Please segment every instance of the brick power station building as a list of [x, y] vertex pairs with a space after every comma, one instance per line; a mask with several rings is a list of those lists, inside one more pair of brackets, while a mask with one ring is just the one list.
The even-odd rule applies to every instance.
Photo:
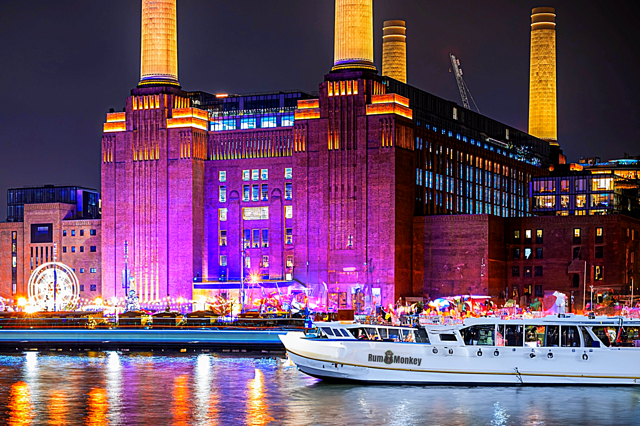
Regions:
[[[564, 162], [556, 137], [555, 48], [555, 12], [550, 8], [534, 9], [532, 16], [531, 128], [540, 139], [407, 84], [405, 21], [385, 21], [383, 75], [378, 74], [373, 62], [372, 0], [336, 0], [335, 63], [319, 85], [317, 94], [281, 91], [239, 96], [183, 90], [178, 82], [176, 0], [142, 0], [142, 77], [121, 111], [108, 113], [102, 140], [102, 219], [83, 220], [72, 202], [25, 206], [23, 221], [0, 224], [0, 277], [3, 297], [24, 296], [31, 264], [49, 260], [53, 244], [68, 251], [58, 255], [75, 269], [83, 285], [81, 297], [123, 298], [125, 261], [129, 286], [136, 289], [143, 303], [162, 302], [166, 297], [190, 299], [239, 288], [249, 277], [260, 285], [285, 287], [297, 283], [330, 300], [333, 307], [361, 307], [368, 302], [388, 304], [403, 296], [481, 294], [523, 301], [552, 289], [574, 293], [576, 306], [582, 308], [582, 295], [592, 286], [626, 292], [640, 279], [636, 258], [640, 221], [620, 215], [594, 216], [597, 209], [574, 208], [570, 197], [565, 217], [532, 217], [531, 213], [553, 202], [564, 209], [563, 178], [549, 175], [548, 165]], [[560, 182], [554, 195], [534, 193], [545, 179]], [[42, 225], [48, 241], [32, 240], [32, 227]], [[577, 191], [574, 205], [584, 197]]]
[[[231, 287], [249, 275], [285, 285], [294, 281], [316, 288], [326, 288], [340, 306], [350, 306], [359, 292], [385, 303], [414, 294], [422, 285], [413, 268], [414, 217], [437, 214], [489, 214], [501, 217], [528, 216], [530, 211], [528, 184], [551, 161], [548, 143], [387, 76], [379, 76], [373, 63], [372, 1], [336, 0], [335, 64], [320, 84], [317, 98], [301, 92], [235, 96], [182, 91], [178, 81], [175, 0], [143, 1], [142, 32], [142, 73], [140, 83], [126, 100], [124, 111], [107, 114], [102, 143], [103, 296], [123, 296], [124, 246], [127, 242], [130, 274], [143, 302], [170, 297], [192, 298], [195, 292]], [[404, 42], [404, 32], [386, 28], [396, 42]], [[396, 47], [387, 50], [400, 57], [405, 50]]]

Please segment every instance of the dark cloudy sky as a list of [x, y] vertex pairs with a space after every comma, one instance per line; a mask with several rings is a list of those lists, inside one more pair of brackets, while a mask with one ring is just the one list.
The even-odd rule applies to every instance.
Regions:
[[[530, 11], [533, 6], [553, 6], [557, 9], [559, 140], [570, 161], [577, 161], [580, 156], [621, 157], [624, 151], [638, 156], [640, 85], [636, 77], [640, 69], [639, 1], [554, 0], [543, 3], [526, 0], [447, 0], [374, 0], [375, 56], [380, 64], [382, 21], [390, 19], [407, 20], [409, 83], [442, 97], [460, 102], [455, 79], [449, 72], [449, 51], [460, 56], [467, 84], [483, 114], [527, 131]], [[74, 184], [100, 188], [100, 144], [102, 123], [109, 108], [120, 110], [139, 76], [140, 0], [0, 0], [0, 84], [0, 219], [5, 219], [6, 188], [29, 185]], [[333, 62], [333, 0], [178, 0], [179, 78], [185, 90], [238, 93], [292, 89], [315, 91]]]

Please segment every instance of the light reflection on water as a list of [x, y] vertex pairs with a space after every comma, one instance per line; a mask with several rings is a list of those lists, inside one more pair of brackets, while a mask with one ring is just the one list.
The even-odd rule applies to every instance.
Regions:
[[42, 354], [30, 353], [0, 356], [0, 424], [19, 425], [126, 425], [199, 425], [272, 424], [295, 425], [354, 425], [367, 424], [403, 425], [424, 424], [447, 425], [500, 425], [637, 424], [640, 416], [640, 388], [507, 387], [448, 387], [362, 386], [325, 383], [304, 375], [284, 359], [222, 357], [209, 354], [160, 356], [152, 354], [104, 353], [100, 352], [78, 355]]

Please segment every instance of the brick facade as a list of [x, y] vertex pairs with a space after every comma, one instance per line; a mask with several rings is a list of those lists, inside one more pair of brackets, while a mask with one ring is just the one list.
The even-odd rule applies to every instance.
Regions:
[[[76, 206], [62, 203], [48, 203], [46, 204], [29, 204], [24, 206], [24, 221], [0, 223], [0, 296], [15, 301], [19, 297], [28, 297], [28, 282], [32, 271], [42, 264], [54, 261], [54, 243], [57, 247], [56, 260], [65, 264], [74, 270], [81, 286], [80, 298], [93, 299], [102, 295], [101, 240], [101, 219], [76, 219], [74, 213]], [[52, 242], [42, 243], [32, 242], [31, 228], [36, 224], [52, 226]], [[12, 256], [12, 238], [14, 231], [16, 236], [16, 285], [13, 289]]]

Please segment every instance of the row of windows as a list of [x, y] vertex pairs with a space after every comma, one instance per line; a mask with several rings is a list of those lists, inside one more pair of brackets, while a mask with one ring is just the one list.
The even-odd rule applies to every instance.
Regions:
[[[532, 189], [534, 193], [556, 193], [556, 179], [544, 180], [539, 180], [540, 178], [533, 181]], [[596, 178], [591, 178], [591, 191], [612, 191], [614, 188], [614, 177], [604, 177]], [[574, 189], [575, 187], [575, 192], [588, 192], [588, 183], [587, 178], [580, 178], [575, 180]], [[560, 192], [568, 193], [571, 192], [570, 183], [569, 179], [562, 179], [560, 182]]]
[[[255, 180], [253, 181], [262, 180], [268, 180], [269, 176], [268, 169], [254, 169], [250, 170], [242, 170], [242, 180], [246, 181]], [[219, 182], [227, 182], [227, 171], [219, 171]], [[292, 168], [285, 168], [284, 179], [292, 179]]]
[[[90, 252], [97, 252], [97, 246], [90, 246]], [[70, 252], [73, 253], [77, 252], [76, 251], [76, 246], [71, 246], [70, 248]], [[79, 246], [79, 252], [83, 253], [85, 250], [84, 251], [84, 246]], [[63, 249], [63, 253], [67, 253], [67, 248], [68, 247], [64, 246], [61, 248]]]
[[[604, 232], [602, 227], [595, 227], [595, 243], [600, 244], [604, 243]], [[582, 232], [581, 228], [573, 228], [573, 244], [581, 244], [581, 240]], [[533, 229], [526, 229], [524, 232], [524, 244], [529, 244], [533, 243]], [[543, 244], [543, 229], [535, 229], [535, 244]], [[513, 230], [513, 244], [521, 244], [522, 241], [521, 236], [521, 230]]]
[[[97, 273], [97, 268], [90, 268], [90, 273]], [[85, 268], [79, 268], [79, 273], [85, 273]], [[76, 269], [74, 268], [73, 267], [73, 271], [76, 272]]]
[[[533, 276], [539, 277], [543, 276], [543, 267], [541, 266], [534, 266], [533, 269]], [[522, 268], [523, 276], [526, 277], [532, 277], [532, 267], [530, 266], [526, 266]], [[516, 267], [512, 267], [512, 277], [520, 277], [520, 267], [518, 266], [514, 266]]]
[[[90, 235], [92, 236], [96, 236], [97, 235], [97, 231], [95, 229], [91, 229], [90, 231]], [[70, 231], [70, 235], [72, 236], [76, 236], [76, 231], [75, 229]], [[79, 233], [80, 236], [84, 236], [84, 230], [80, 230]], [[66, 237], [67, 235], [67, 231], [65, 230], [63, 230], [63, 237]]]
[[605, 194], [592, 194], [589, 198], [590, 202], [587, 205], [587, 195], [574, 195], [576, 196], [562, 195], [558, 196], [554, 195], [534, 196], [534, 209], [573, 209], [596, 208], [604, 209], [617, 207], [620, 203], [620, 198], [618, 195], [611, 193]]
[[[261, 185], [243, 185], [242, 198], [244, 202], [253, 201], [268, 201], [268, 184], [263, 184]], [[219, 202], [227, 202], [227, 189], [226, 185], [219, 185]], [[287, 200], [292, 200], [292, 182], [286, 182], [285, 184], [284, 199]]]
[[[263, 207], [248, 207], [242, 209], [242, 215], [244, 220], [265, 220], [269, 218], [269, 209], [268, 205]], [[228, 208], [218, 208], [219, 212], [218, 217], [221, 222], [228, 221]], [[285, 215], [285, 219], [292, 219], [293, 215], [293, 206], [289, 205], [284, 205]]]
[[[90, 291], [94, 292], [97, 291], [97, 285], [93, 284], [91, 284], [90, 287]], [[80, 291], [83, 292], [85, 291], [85, 286], [84, 284], [80, 284]]]
[[[533, 258], [533, 249], [527, 246], [524, 250], [523, 257], [525, 260], [529, 260]], [[520, 259], [522, 254], [520, 248], [513, 248], [512, 253], [512, 259]], [[543, 259], [543, 248], [535, 248], [535, 259]]]

